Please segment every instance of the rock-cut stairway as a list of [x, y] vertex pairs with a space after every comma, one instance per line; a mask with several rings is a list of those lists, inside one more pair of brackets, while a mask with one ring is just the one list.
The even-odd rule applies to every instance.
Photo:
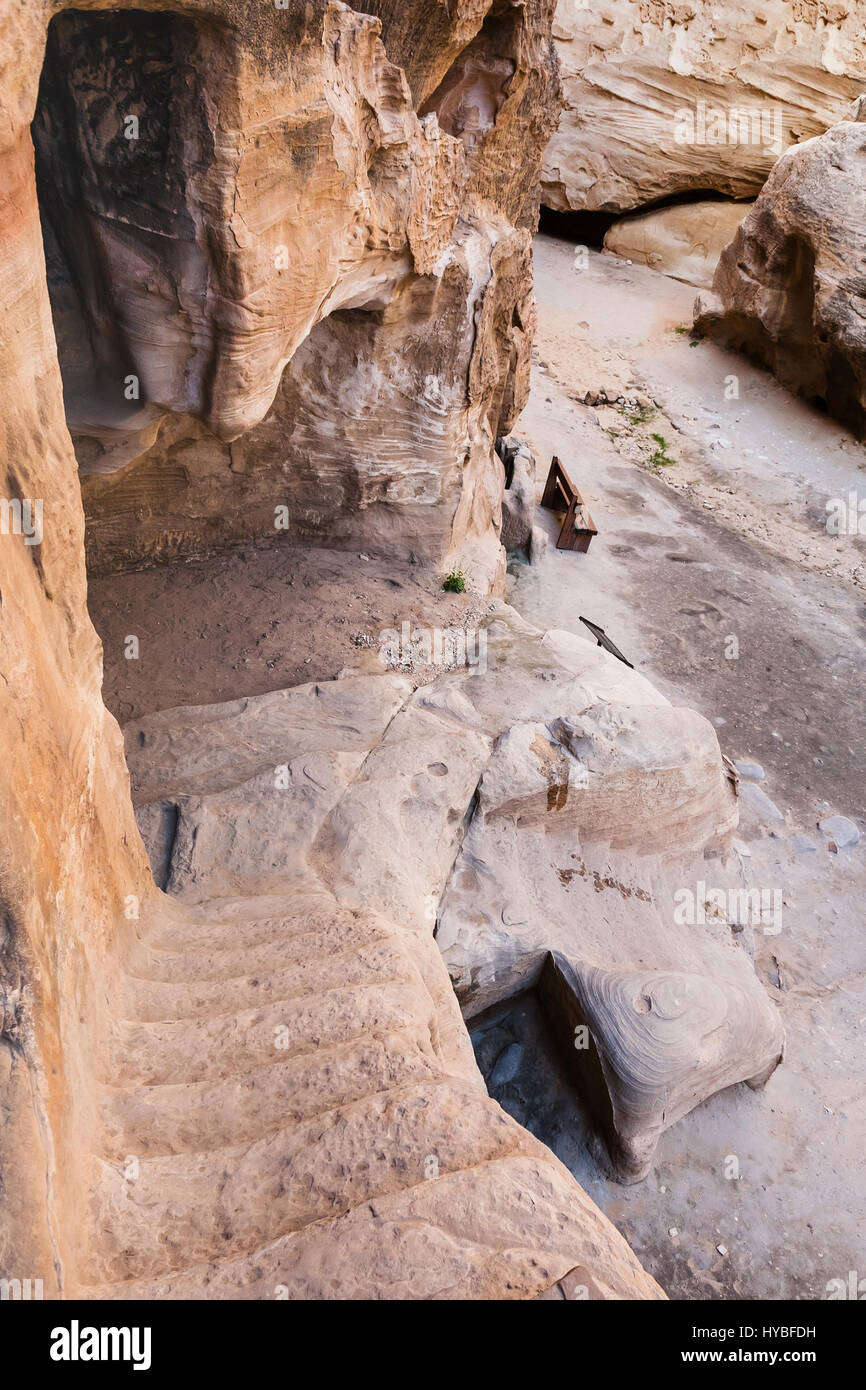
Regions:
[[148, 899], [127, 938], [103, 1043], [91, 1060], [100, 1095], [86, 1180], [93, 1199], [81, 1256], [87, 1290], [151, 1297], [343, 1298], [348, 1297], [655, 1297], [661, 1292], [557, 1159], [487, 1097], [451, 982], [469, 1011], [544, 982], [543, 965], [552, 951], [563, 963], [552, 1003], [569, 1028], [588, 1019], [594, 1048], [577, 1062], [605, 1082], [598, 1098], [625, 1178], [647, 1172], [661, 1130], [722, 1086], [765, 1079], [782, 1055], [782, 1027], [727, 922], [678, 927], [670, 912], [670, 889], [704, 867], [706, 850], [721, 854], [736, 822], [736, 804], [711, 726], [694, 713], [673, 709], [643, 678], [578, 637], [534, 631], [504, 606], [487, 631], [487, 669], [449, 673], [417, 690], [400, 674], [352, 676], [216, 706], [162, 711], [125, 731], [136, 813], [162, 893]]
[[[128, 734], [129, 759], [142, 823], [155, 864], [161, 859], [173, 893], [144, 904], [122, 964], [104, 1049], [94, 1061], [100, 1112], [88, 1173], [92, 1204], [80, 1262], [82, 1295], [141, 1298], [408, 1298], [661, 1297], [626, 1244], [550, 1152], [488, 1098], [428, 921], [366, 908], [339, 884], [331, 851], [336, 834], [352, 857], [352, 815], [336, 828], [333, 810], [370, 782], [369, 768], [409, 693], [403, 679], [383, 676], [304, 687], [230, 705], [157, 714]], [[396, 770], [386, 796], [411, 795], [427, 819], [429, 795], [438, 807], [463, 804], [487, 745], [479, 735], [461, 764], [452, 731], [434, 730], [426, 785], [402, 786]], [[453, 861], [461, 825], [445, 813], [441, 844], [419, 845], [406, 880], [422, 902]]]
[[123, 1018], [115, 1024], [111, 1073], [102, 1094], [105, 1144], [99, 1165], [98, 1228], [89, 1263], [90, 1293], [149, 1298], [179, 1297], [330, 1298], [532, 1297], [582, 1265], [595, 1289], [619, 1296], [651, 1296], [656, 1290], [624, 1243], [549, 1152], [489, 1100], [474, 1067], [446, 1060], [436, 1006], [396, 929], [374, 914], [340, 907], [322, 887], [301, 882], [287, 898], [222, 901], [216, 908], [154, 921], [127, 962]]

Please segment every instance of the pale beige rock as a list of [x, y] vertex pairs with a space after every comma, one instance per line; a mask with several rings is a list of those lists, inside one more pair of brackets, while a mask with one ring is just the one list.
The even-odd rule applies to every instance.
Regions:
[[[588, 1028], [589, 1050], [565, 1049], [604, 1129], [620, 1176], [629, 1181], [646, 1176], [660, 1132], [709, 1095], [737, 1081], [764, 1081], [781, 1059], [784, 1042], [781, 1024], [738, 940], [743, 927], [722, 914], [687, 919], [677, 908], [684, 889], [700, 904], [713, 861], [726, 851], [737, 823], [736, 803], [711, 724], [695, 713], [648, 700], [642, 679], [606, 653], [565, 634], [549, 634], [546, 640], [582, 678], [580, 685], [560, 678], [548, 689], [546, 719], [508, 688], [507, 665], [485, 679], [485, 704], [517, 720], [500, 736], [483, 773], [459, 854], [438, 907], [437, 938], [465, 1016], [471, 1016], [523, 990], [537, 987], [554, 1025], [573, 1044], [577, 1024]], [[551, 952], [563, 961], [551, 983]], [[618, 676], [617, 699], [611, 701], [610, 675]], [[605, 686], [606, 702], [597, 704], [597, 687]], [[524, 635], [520, 650], [532, 651], [532, 641]]]
[[614, 222], [604, 237], [604, 251], [641, 264], [698, 287], [710, 288], [720, 255], [733, 239], [739, 226], [750, 210], [752, 203], [716, 201], [701, 201], [648, 212]]
[[505, 470], [506, 480], [502, 503], [502, 520], [501, 541], [507, 552], [517, 551], [532, 554], [532, 536], [536, 511], [536, 460], [524, 441], [513, 436], [499, 442], [497, 448]]
[[194, 911], [175, 905], [141, 921], [138, 940], [128, 958], [101, 1091], [101, 1134], [89, 1166], [93, 1225], [79, 1258], [84, 1296], [145, 1298], [532, 1298], [562, 1278], [577, 1260], [593, 1270], [610, 1297], [658, 1297], [658, 1289], [557, 1160], [488, 1099], [469, 1050], [462, 1062], [447, 1055], [448, 1027], [415, 962], [411, 936], [373, 913], [343, 908], [319, 881], [298, 878], [287, 897], [227, 899]]
[[[673, 708], [645, 679], [590, 642], [561, 631], [541, 634], [503, 605], [483, 635], [481, 665], [447, 672], [413, 692], [402, 677], [349, 678], [210, 709], [168, 711], [148, 717], [126, 730], [128, 756], [139, 801], [169, 796], [179, 815], [167, 873], [170, 891], [190, 903], [245, 893], [286, 894], [296, 879], [312, 873], [344, 906], [400, 925], [438, 1010], [440, 1047], [456, 1069], [472, 1068], [471, 1054], [432, 942], [433, 932], [465, 1015], [544, 982], [549, 953], [562, 953], [562, 976], [574, 985], [542, 992], [559, 1025], [575, 1016], [592, 1028], [595, 1052], [579, 1058], [583, 1082], [597, 1058], [608, 1083], [601, 1119], [623, 1178], [644, 1177], [661, 1130], [718, 1088], [768, 1074], [782, 1057], [783, 1041], [779, 1020], [726, 920], [682, 923], [675, 912], [675, 891], [707, 872], [703, 857], [726, 850], [737, 822], [736, 801], [711, 724], [694, 712]], [[628, 993], [657, 1002], [631, 1019]], [[161, 835], [140, 817], [154, 842], [154, 858], [165, 859]], [[285, 776], [276, 782], [270, 765], [279, 748]], [[234, 748], [244, 751], [231, 787], [229, 766]]]
[[603, 1126], [620, 1177], [635, 1182], [649, 1173], [659, 1135], [710, 1094], [743, 1080], [755, 1089], [762, 1087], [783, 1058], [783, 1030], [752, 971], [722, 955], [700, 974], [684, 970], [645, 969], [607, 970], [556, 953], [547, 956], [539, 983], [539, 995], [567, 1056], [571, 1051], [573, 1072]]
[[[433, 932], [436, 913], [492, 743], [490, 717], [464, 693], [465, 671], [415, 692], [403, 676], [350, 677], [214, 707], [162, 711], [126, 729], [127, 749], [143, 829], [154, 795], [178, 807], [177, 833], [169, 849], [170, 887], [181, 901], [144, 924], [126, 964], [118, 1021], [109, 1024], [110, 1087], [102, 1096], [103, 1157], [93, 1170], [101, 1232], [91, 1240], [88, 1288], [123, 1296], [270, 1297], [280, 1287], [293, 1296], [493, 1297], [500, 1268], [508, 1268], [509, 1296], [537, 1297], [578, 1265], [591, 1270], [597, 1297], [650, 1296], [654, 1287], [625, 1262], [603, 1219], [595, 1212], [577, 1240], [567, 1194], [575, 1188], [561, 1167], [487, 1098]], [[329, 777], [328, 759], [349, 759], [351, 777]], [[140, 1154], [135, 1182], [125, 1178], [120, 1158]], [[278, 757], [290, 777], [275, 782], [270, 765]], [[421, 1230], [429, 1253], [419, 1266], [415, 1243]], [[491, 698], [499, 703], [509, 679], [504, 671]]]
[[464, 569], [482, 591], [500, 586], [502, 565], [499, 541], [502, 471], [492, 444], [525, 401], [533, 320], [530, 234], [493, 216], [475, 225], [463, 224], [430, 275], [407, 274], [377, 309], [331, 315], [314, 329], [285, 371], [266, 419], [232, 443], [221, 442], [190, 416], [168, 416], [153, 447], [118, 473], [83, 477], [90, 567], [104, 572], [183, 554], [198, 554], [249, 536], [287, 534], [333, 545]]
[[[53, 239], [52, 277], [76, 301], [81, 324], [63, 323], [73, 332], [65, 400], [73, 433], [98, 437], [103, 425], [134, 434], [143, 405], [198, 416], [220, 439], [234, 439], [262, 418], [274, 398], [284, 367], [318, 320], [343, 308], [376, 307], [411, 269], [426, 275], [446, 248], [457, 218], [464, 174], [460, 142], [420, 125], [403, 72], [386, 58], [376, 21], [340, 4], [260, 8], [232, 29], [206, 20], [234, 5], [198, 4], [183, 18], [171, 13], [62, 13], [52, 23], [35, 134], [42, 204]], [[137, 375], [142, 394], [124, 409], [126, 372]], [[138, 131], [129, 136], [124, 122], [138, 112]]]
[[626, 211], [687, 190], [710, 190], [738, 199], [755, 197], [783, 149], [822, 131], [841, 118], [846, 105], [863, 90], [866, 45], [859, 6], [830, 0], [766, 0], [758, 6], [733, 0], [721, 5], [710, 0], [603, 0], [589, 5], [580, 0], [558, 0], [554, 33], [561, 66], [566, 109], [546, 152], [543, 173], [543, 202], [557, 210]]
[[720, 259], [711, 294], [699, 296], [695, 306], [696, 330], [742, 350], [773, 371], [783, 384], [823, 407], [866, 439], [866, 334], [863, 323], [863, 282], [859, 268], [864, 254], [866, 211], [861, 170], [866, 148], [866, 112], [861, 101], [829, 132], [787, 153], [774, 170], [753, 209]]

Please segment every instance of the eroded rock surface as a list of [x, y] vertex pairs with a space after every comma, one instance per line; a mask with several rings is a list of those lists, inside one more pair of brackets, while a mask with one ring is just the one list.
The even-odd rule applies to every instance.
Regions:
[[550, 36], [553, 0], [467, 0], [449, 7], [367, 5], [355, 9], [325, 0], [251, 12], [226, 0], [207, 0], [188, 13], [63, 12], [52, 22], [34, 129], [41, 207], [68, 417], [83, 475], [90, 568], [103, 571], [192, 554], [277, 530], [462, 567], [484, 588], [497, 589], [502, 577], [498, 538], [501, 479], [493, 448], [526, 400], [533, 325], [530, 249], [541, 155], [558, 113], [558, 90]]
[[506, 552], [530, 553], [536, 512], [537, 471], [536, 460], [524, 441], [513, 436], [498, 442], [497, 449], [505, 471], [505, 489], [502, 502], [502, 521], [501, 540]]
[[701, 201], [650, 211], [617, 221], [609, 229], [604, 238], [604, 250], [701, 288], [710, 288], [722, 252], [729, 245], [752, 205], [748, 203], [720, 201]]
[[[598, 1297], [655, 1297], [658, 1292], [622, 1242], [549, 1152], [517, 1126], [486, 1094], [433, 932], [436, 912], [493, 739], [454, 676], [453, 690], [417, 692], [403, 675], [351, 676], [219, 706], [162, 711], [125, 731], [138, 817], [155, 861], [166, 863], [173, 903], [143, 922], [123, 965], [122, 1007], [108, 1027], [100, 1157], [91, 1171], [99, 1222], [85, 1275], [89, 1291], [139, 1297], [272, 1297], [279, 1287], [291, 1297], [537, 1297], [581, 1266]], [[139, 1155], [138, 1177], [127, 1180], [122, 1158]]]
[[[521, 711], [520, 719], [500, 734], [479, 783], [476, 804], [439, 908], [437, 937], [464, 1013], [470, 1017], [508, 996], [540, 985], [556, 1030], [573, 1042], [575, 1025], [587, 1027], [586, 1050], [565, 1049], [604, 1129], [620, 1176], [631, 1181], [647, 1174], [659, 1133], [708, 1095], [736, 1081], [765, 1079], [783, 1055], [783, 1029], [739, 940], [743, 925], [714, 910], [707, 920], [677, 914], [678, 892], [710, 875], [707, 863], [723, 856], [737, 821], [736, 805], [711, 725], [692, 711], [672, 708], [644, 679], [577, 637], [549, 632], [535, 670], [548, 669], [552, 688], [537, 687], [527, 671], [525, 688], [514, 671], [485, 679], [482, 709], [489, 720], [496, 710]], [[563, 957], [556, 988], [550, 985], [550, 952]], [[526, 633], [521, 644], [528, 655], [534, 647]]]
[[712, 3], [708, 0], [605, 0], [589, 6], [581, 0], [559, 0], [554, 30], [567, 108], [545, 154], [542, 200], [552, 209], [626, 211], [689, 190], [713, 190], [738, 199], [754, 197], [786, 146], [819, 133], [840, 119], [847, 104], [862, 91], [866, 44], [858, 5], [822, 0], [766, 0], [762, 4]]
[[498, 219], [476, 226], [461, 224], [433, 275], [408, 275], [380, 308], [333, 313], [313, 330], [283, 374], [274, 404], [264, 420], [233, 443], [223, 443], [188, 415], [167, 418], [152, 449], [117, 473], [83, 478], [91, 567], [104, 572], [183, 554], [198, 554], [250, 535], [275, 535], [275, 526], [295, 537], [373, 552], [463, 568], [482, 589], [496, 588], [502, 579], [499, 540], [502, 473], [493, 442], [526, 399], [533, 318], [530, 233]]
[[444, 973], [431, 938], [426, 958], [411, 935], [374, 913], [341, 905], [318, 877], [299, 872], [281, 895], [222, 899], [192, 911], [179, 904], [145, 919], [124, 964], [117, 1016], [110, 1029], [95, 1154], [89, 1165], [93, 1216], [81, 1269], [84, 1295], [141, 1298], [526, 1298], [546, 1290], [578, 1260], [592, 1269], [614, 1297], [658, 1297], [659, 1292], [612, 1228], [548, 1151], [505, 1115], [486, 1093], [447, 987], [431, 993], [431, 981]]
[[[119, 731], [100, 701], [100, 648], [85, 611], [84, 518], [54, 339], [60, 342], [68, 410], [91, 466], [113, 468], [150, 441], [159, 415], [190, 419], [221, 447], [264, 418], [297, 347], [334, 312], [377, 316], [399, 292], [429, 294], [418, 323], [428, 327], [443, 280], [456, 343], [467, 352], [466, 314], [478, 324], [461, 411], [489, 448], [520, 393], [530, 314], [521, 319], [534, 168], [515, 159], [515, 132], [525, 114], [539, 153], [549, 127], [534, 79], [550, 85], [545, 5], [440, 6], [430, 66], [417, 46], [411, 81], [384, 48], [377, 19], [328, 0], [251, 8], [234, 0], [192, 0], [183, 12], [123, 12], [109, 4], [57, 17], [57, 5], [3, 5], [0, 32], [0, 226], [0, 360], [5, 396], [0, 429], [9, 520], [38, 513], [38, 533], [9, 523], [0, 538], [4, 746], [9, 750], [0, 791], [3, 930], [0, 936], [0, 1272], [42, 1280], [46, 1297], [88, 1293], [215, 1296], [535, 1297], [582, 1267], [612, 1296], [660, 1297], [660, 1291], [558, 1162], [486, 1097], [432, 932], [341, 900], [308, 845], [360, 777], [359, 747], [385, 737], [400, 678], [343, 725], [305, 711], [307, 738], [272, 707], [233, 771], [198, 748], [198, 810], [220, 826], [219, 801], [251, 782], [247, 814], [222, 827], [237, 845], [263, 814], [263, 762], [284, 759], [291, 790], [268, 863], [267, 837], [247, 841], [246, 868], [281, 887], [263, 899], [229, 855], [207, 875], [207, 835], [186, 854], [198, 887], [187, 904], [158, 894], [134, 820]], [[490, 97], [497, 118], [484, 171], [484, 121], [462, 139], [459, 122], [472, 92], [449, 97], [448, 132], [419, 110], [490, 18], [499, 16]], [[183, 812], [175, 785], [163, 777], [153, 818], [165, 874], [177, 878]], [[459, 532], [486, 545], [497, 494], [482, 506], [484, 461], [476, 454]], [[521, 293], [510, 298], [492, 263], [514, 250]], [[48, 271], [55, 293], [53, 329], [30, 130], [34, 115]], [[425, 866], [432, 885], [449, 867], [446, 837]], [[406, 6], [387, 17], [392, 34], [406, 36]], [[282, 280], [275, 261], [281, 240], [292, 247]]]
[[751, 212], [720, 259], [711, 294], [699, 296], [694, 310], [697, 330], [744, 351], [774, 372], [784, 385], [819, 403], [862, 437], [866, 437], [866, 335], [863, 324], [864, 281], [861, 268], [866, 240], [866, 197], [860, 170], [866, 149], [866, 103], [856, 102], [846, 119], [821, 136], [788, 153], [779, 161]]
[[[736, 1081], [766, 1079], [782, 1053], [782, 1028], [729, 921], [680, 923], [673, 908], [676, 887], [703, 872], [704, 856], [724, 851], [737, 821], [736, 804], [711, 725], [696, 713], [671, 708], [647, 681], [589, 642], [560, 632], [541, 634], [504, 609], [484, 634], [485, 670], [453, 670], [414, 691], [403, 675], [349, 677], [228, 705], [157, 713], [126, 729], [138, 818], [171, 892], [190, 904], [247, 894], [286, 894], [301, 871], [314, 873], [342, 905], [400, 925], [441, 1012], [439, 1042], [456, 1067], [469, 1064], [466, 1041], [440, 961], [431, 958], [433, 931], [465, 1015], [473, 1014], [520, 991], [540, 985], [557, 1028], [587, 1025], [594, 1043], [575, 1063], [590, 1091], [594, 1067], [605, 1075], [599, 1118], [623, 1177], [644, 1176], [660, 1132], [712, 1092]], [[551, 988], [544, 968], [555, 951], [566, 986]], [[166, 816], [174, 829], [166, 857]]]
[[[94, 1293], [156, 1297], [534, 1297], [583, 1275], [606, 1296], [657, 1298], [660, 1290], [558, 1162], [486, 1097], [433, 930], [496, 741], [510, 724], [582, 718], [603, 705], [663, 704], [652, 690], [594, 649], [546, 662], [538, 635], [518, 627], [504, 637], [519, 720], [503, 720], [504, 687], [479, 675], [408, 692], [400, 676], [143, 720], [127, 744], [141, 817], [168, 900], [155, 886], [134, 820], [118, 729], [100, 702], [100, 652], [85, 609], [84, 516], [62, 393], [85, 469], [96, 564], [135, 563], [247, 536], [284, 506], [292, 526], [463, 561], [483, 588], [499, 583], [501, 467], [493, 451], [526, 393], [532, 314], [528, 256], [537, 164], [556, 110], [546, 0], [429, 5], [365, 4], [365, 14], [331, 0], [252, 8], [235, 0], [190, 0], [183, 12], [4, 4], [1, 38], [0, 367], [8, 393], [0, 421], [7, 497], [41, 504], [39, 539], [8, 527], [0, 539], [4, 748], [0, 1045], [1, 1270], [31, 1271], [49, 1296]], [[670, 832], [681, 832], [687, 797], [696, 800], [694, 837], [724, 834], [732, 808], [708, 742], [660, 778]], [[627, 840], [614, 780], [595, 808]], [[561, 778], [543, 792], [564, 809]], [[712, 1076], [735, 1071], [727, 1051]], [[566, 744], [551, 734], [556, 767]]]

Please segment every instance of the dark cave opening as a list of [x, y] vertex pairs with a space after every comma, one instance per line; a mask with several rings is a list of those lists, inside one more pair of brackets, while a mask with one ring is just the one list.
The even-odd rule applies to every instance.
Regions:
[[577, 1081], [535, 988], [505, 999], [466, 1021], [477, 1062], [489, 1092], [504, 1110], [549, 1147], [586, 1187], [601, 1181], [616, 1182], [614, 1169], [589, 1103]]
[[199, 184], [213, 164], [212, 139], [206, 122], [203, 71], [211, 27], [177, 14], [131, 10], [92, 13], [74, 9], [61, 12], [50, 23], [35, 115], [31, 126], [47, 276], [67, 418], [82, 471], [111, 471], [141, 451], [142, 431], [153, 430], [163, 410], [198, 405], [206, 394], [211, 346], [204, 341], [189, 352], [189, 318], [204, 301], [208, 291], [208, 255], [203, 242]]
[[598, 251], [602, 249], [605, 235], [612, 225], [619, 220], [622, 214], [585, 210], [564, 212], [556, 211], [542, 205], [540, 212], [539, 232], [566, 241]]

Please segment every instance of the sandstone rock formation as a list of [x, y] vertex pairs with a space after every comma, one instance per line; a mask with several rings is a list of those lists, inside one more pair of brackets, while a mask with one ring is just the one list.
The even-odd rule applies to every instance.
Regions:
[[[526, 273], [535, 166], [553, 111], [545, 3], [435, 6], [367, 4], [368, 16], [332, 0], [252, 8], [235, 0], [190, 0], [182, 12], [100, 5], [1, 4], [0, 227], [0, 370], [5, 385], [0, 437], [6, 479], [0, 552], [0, 717], [6, 757], [0, 788], [0, 1136], [2, 1277], [41, 1279], [47, 1297], [93, 1292], [210, 1297], [537, 1297], [584, 1269], [604, 1297], [659, 1297], [626, 1245], [554, 1158], [485, 1097], [429, 920], [350, 903], [351, 855], [330, 871], [308, 846], [303, 823], [327, 836], [364, 796], [357, 751], [399, 695], [397, 688], [370, 692], [366, 724], [315, 726], [316, 691], [265, 711], [260, 751], [239, 753], [240, 778], [252, 784], [247, 810], [222, 823], [238, 774], [201, 749], [200, 811], [239, 845], [263, 811], [261, 758], [284, 761], [290, 781], [283, 849], [275, 856], [248, 838], [250, 879], [228, 855], [208, 880], [206, 832], [189, 850], [196, 901], [170, 901], [156, 888], [134, 819], [120, 733], [100, 701], [100, 648], [85, 611], [84, 514], [63, 395], [86, 466], [111, 469], [149, 447], [160, 418], [206, 442], [207, 464], [264, 420], [292, 360], [318, 329], [334, 339], [305, 373], [320, 376], [327, 409], [340, 396], [357, 429], [380, 380], [383, 416], [397, 393], [377, 335], [406, 357], [405, 391], [421, 380], [437, 332], [453, 341], [463, 393], [425, 405], [372, 462], [386, 473], [411, 445], [444, 477], [446, 523], [428, 526], [452, 548], [477, 548], [477, 571], [493, 583], [500, 564], [496, 524], [502, 472], [492, 448], [524, 391], [531, 324]], [[250, 530], [249, 497], [237, 490], [227, 525], [193, 487], [147, 554], [185, 548], [177, 518], [188, 510], [195, 543]], [[428, 845], [422, 873], [432, 888], [447, 871], [457, 825]], [[128, 526], [160, 505], [157, 467], [125, 506]], [[297, 425], [311, 459], [330, 437], [328, 420]], [[164, 855], [174, 840], [170, 818], [153, 817]], [[249, 889], [261, 878], [282, 886], [264, 899]], [[485, 739], [468, 730], [464, 744], [475, 759]], [[449, 451], [459, 435], [460, 465], [449, 475]], [[155, 791], [170, 802], [175, 785], [165, 777]], [[142, 558], [129, 532], [125, 558]]]
[[610, 227], [604, 238], [604, 250], [702, 288], [710, 288], [721, 253], [731, 242], [740, 224], [750, 209], [751, 203], [720, 201], [701, 201], [658, 209], [619, 220]]
[[501, 477], [492, 448], [526, 400], [533, 317], [529, 236], [537, 213], [537, 172], [559, 106], [549, 31], [553, 0], [436, 5], [437, 21], [428, 24], [429, 5], [295, 3], [245, 15], [241, 5], [202, 0], [193, 14], [63, 12], [52, 22], [34, 129], [38, 181], [67, 413], [82, 471], [91, 568], [102, 571], [188, 554], [277, 531], [460, 566], [488, 588], [500, 580], [498, 535]]
[[728, 3], [723, 6], [704, 0], [605, 0], [590, 6], [581, 0], [559, 0], [554, 29], [567, 108], [544, 156], [543, 201], [552, 209], [625, 211], [689, 190], [715, 191], [737, 199], [754, 197], [785, 147], [819, 133], [840, 119], [848, 103], [863, 90], [866, 44], [860, 7], [851, 0], [765, 0], [758, 4]]
[[744, 351], [774, 372], [783, 384], [826, 408], [863, 438], [866, 434], [866, 335], [863, 322], [864, 281], [862, 271], [866, 206], [861, 170], [866, 144], [866, 103], [857, 102], [847, 118], [823, 135], [789, 152], [779, 161], [751, 212], [720, 259], [711, 294], [700, 296], [694, 309], [697, 330]]
[[[273, 1297], [277, 1287], [299, 1297], [503, 1297], [502, 1271], [507, 1267], [510, 1298], [541, 1295], [580, 1264], [602, 1297], [655, 1297], [658, 1290], [551, 1154], [488, 1100], [433, 933], [435, 912], [491, 742], [454, 674], [452, 694], [414, 690], [402, 675], [348, 677], [220, 706], [161, 711], [126, 729], [127, 750], [140, 824], [175, 901], [141, 923], [125, 957], [115, 1017], [108, 1020], [99, 1152], [91, 1173], [99, 1230], [89, 1243], [88, 1291], [134, 1297]], [[140, 1156], [135, 1181], [126, 1176], [124, 1157]]]
[[[439, 908], [437, 937], [465, 1015], [470, 1017], [503, 998], [540, 985], [543, 1003], [606, 1133], [618, 1172], [627, 1181], [646, 1176], [659, 1134], [708, 1095], [736, 1081], [764, 1082], [783, 1055], [782, 1028], [738, 939], [742, 926], [722, 913], [682, 920], [676, 897], [684, 888], [698, 899], [737, 822], [736, 804], [710, 724], [694, 712], [672, 708], [644, 679], [587, 642], [564, 633], [534, 634], [521, 631], [517, 655], [514, 632], [493, 643], [497, 669], [463, 687], [498, 739], [479, 780], [476, 803]], [[417, 697], [435, 706], [454, 679], [445, 677]], [[576, 1052], [575, 1027], [586, 1027], [586, 1048]], [[506, 727], [502, 715], [508, 710], [520, 715]], [[551, 976], [550, 953], [560, 962]], [[550, 686], [537, 683], [545, 668]]]
[[[1, 3], [0, 368], [6, 389], [0, 432], [6, 478], [0, 545], [0, 727], [8, 753], [0, 788], [0, 1274], [42, 1280], [47, 1296], [246, 1298], [538, 1298], [555, 1297], [658, 1298], [662, 1292], [560, 1163], [486, 1096], [439, 944], [491, 999], [542, 976], [560, 1022], [587, 1019], [626, 1176], [644, 1170], [660, 1127], [717, 1086], [764, 1076], [782, 1049], [777, 1026], [726, 923], [665, 942], [662, 912], [676, 857], [723, 853], [736, 813], [709, 725], [670, 709], [648, 684], [584, 641], [535, 632], [505, 610], [489, 636], [491, 671], [453, 671], [416, 690], [398, 673], [357, 676], [216, 706], [159, 712], [127, 731], [126, 756], [153, 872], [137, 825], [119, 730], [100, 702], [100, 650], [86, 612], [82, 465], [94, 566], [111, 570], [271, 531], [283, 511], [289, 530], [463, 565], [481, 590], [500, 584], [502, 465], [494, 450], [526, 396], [533, 318], [530, 259], [538, 164], [557, 109], [549, 40], [552, 0], [365, 1], [357, 10], [334, 0], [251, 7], [240, 0], [193, 0], [177, 9]], [[519, 920], [501, 911], [492, 953], [469, 932], [449, 942], [474, 838], [494, 862], [513, 831], [514, 860], [532, 854], [549, 817], [551, 834], [525, 887], [545, 934], [527, 947]], [[563, 922], [567, 875], [556, 825], [606, 891], [601, 858], [644, 848], [661, 895], [639, 920]], [[571, 794], [571, 768], [586, 763], [592, 779], [584, 802]], [[481, 884], [467, 926], [483, 928], [492, 890]]]
[[[587, 1026], [593, 1045], [574, 1059], [580, 1082], [592, 1092], [593, 1067], [605, 1074], [605, 1096], [593, 1095], [622, 1177], [645, 1176], [660, 1132], [712, 1092], [739, 1080], [764, 1081], [782, 1056], [782, 1028], [728, 920], [677, 923], [675, 889], [705, 874], [704, 855], [723, 851], [737, 822], [736, 804], [711, 726], [697, 714], [672, 708], [644, 679], [589, 642], [563, 633], [540, 634], [506, 608], [484, 634], [484, 669], [450, 671], [414, 691], [403, 676], [347, 678], [224, 706], [164, 711], [126, 729], [137, 814], [157, 873], [172, 894], [191, 904], [254, 895], [285, 895], [313, 872], [340, 904], [401, 926], [446, 1021], [438, 1024], [440, 1046], [456, 1067], [472, 1064], [447, 981], [430, 958], [433, 930], [466, 1015], [539, 984], [556, 1027]], [[545, 969], [551, 950], [560, 953], [556, 986]]]
[[536, 512], [536, 460], [524, 441], [515, 436], [500, 441], [497, 447], [505, 472], [505, 488], [502, 504], [502, 520], [501, 539], [506, 552], [517, 552], [530, 553]]

